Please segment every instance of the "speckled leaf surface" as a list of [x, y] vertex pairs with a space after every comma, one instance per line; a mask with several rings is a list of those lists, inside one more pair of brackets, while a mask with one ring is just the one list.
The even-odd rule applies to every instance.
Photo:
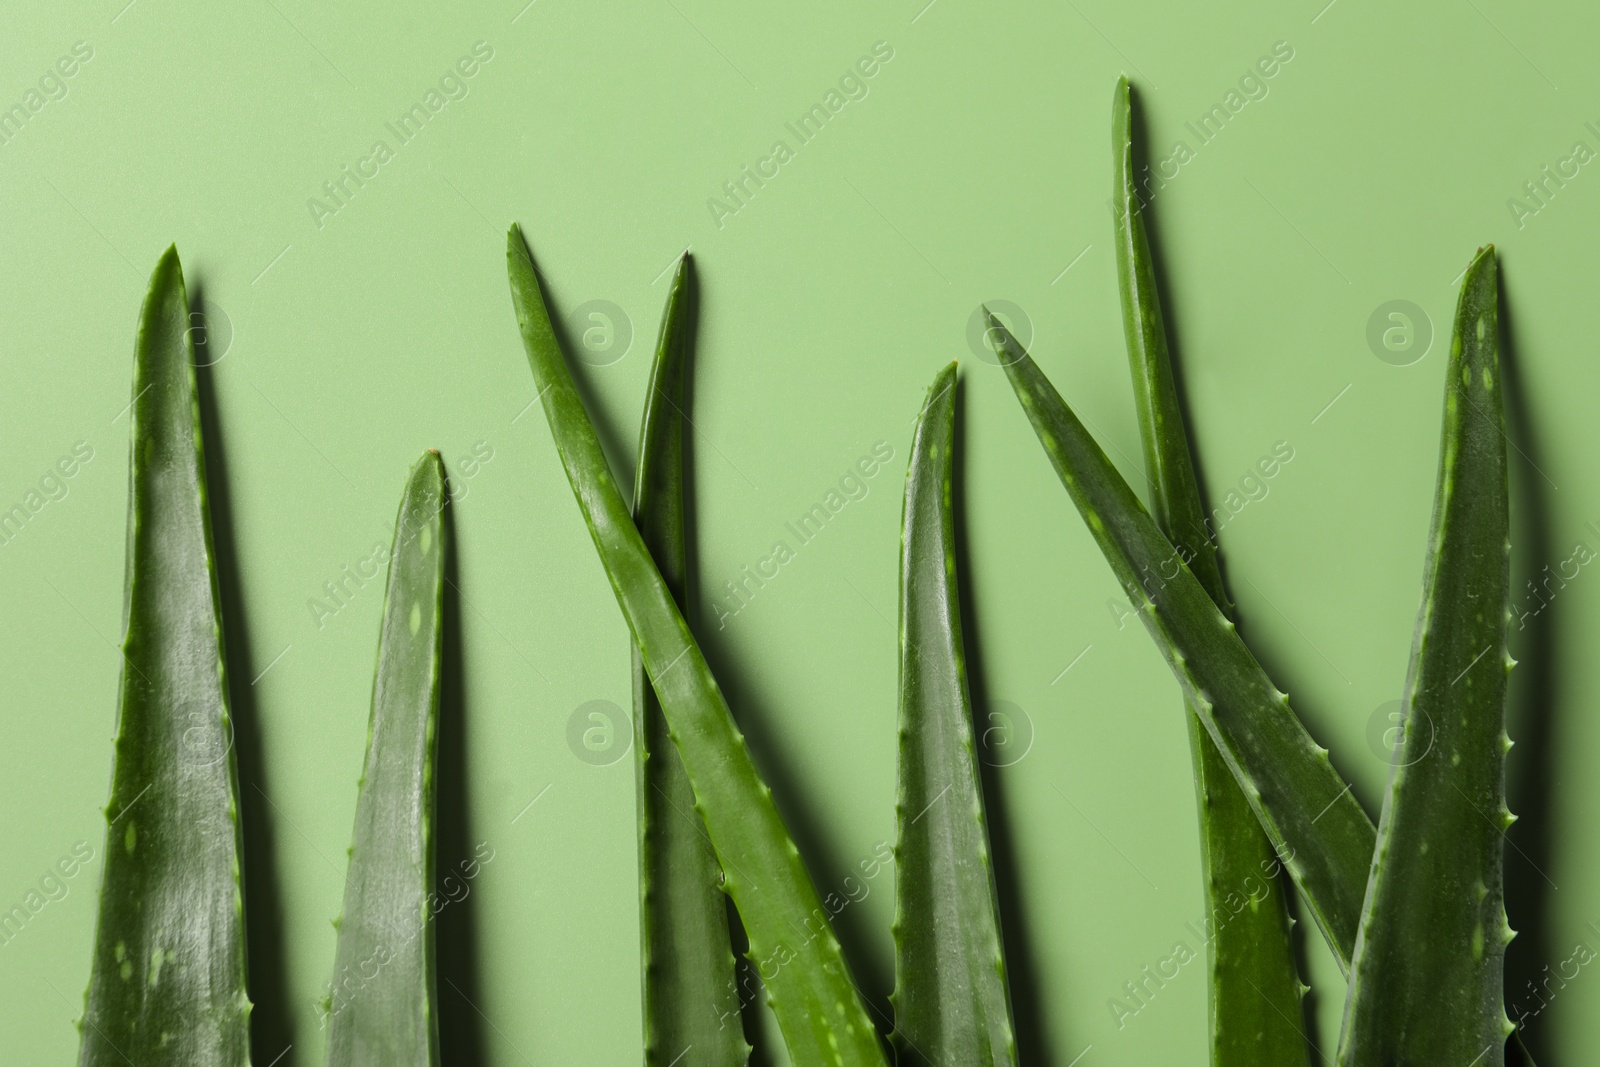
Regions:
[[1015, 1037], [974, 735], [958, 594], [952, 478], [957, 369], [953, 362], [934, 378], [915, 429], [905, 493], [901, 550], [899, 762], [897, 809], [894, 1040], [901, 1062], [954, 1067], [996, 1067], [1016, 1064]]
[[365, 755], [336, 950], [334, 974], [326, 1004], [329, 1067], [432, 1067], [438, 1062], [433, 919], [438, 907], [433, 885], [434, 765], [442, 649], [442, 598], [446, 550], [445, 475], [439, 454], [427, 451], [410, 471], [399, 510], [391, 551]]
[[157, 263], [139, 320], [134, 363], [122, 676], [102, 886], [79, 1061], [82, 1067], [123, 1067], [127, 1064], [181, 1064], [187, 1067], [238, 1067], [249, 1064], [249, 1020], [236, 777], [196, 391], [188, 301], [177, 250], [170, 247]]
[[1308, 908], [1344, 968], [1353, 949], [1377, 829], [1289, 706], [1287, 695], [1277, 688], [1174, 547], [1086, 429], [1001, 322], [990, 315], [990, 334], [1017, 396], [1047, 454], [1125, 592], [1214, 741], [1281, 860], [1306, 897]]
[[[727, 899], [717, 886], [722, 875], [694, 800], [694, 794], [636, 645], [633, 652], [633, 677], [644, 1053], [646, 1067], [666, 1067], [691, 1061], [709, 1067], [740, 1067], [748, 1061], [730, 939]], [[686, 252], [671, 280], [642, 418], [634, 503], [634, 521], [670, 592], [683, 610], [687, 567], [684, 431], [692, 266]]]
[[724, 888], [736, 905], [749, 936], [751, 961], [767, 976], [765, 989], [796, 1067], [884, 1067], [885, 1054], [814, 885], [698, 645], [638, 531], [614, 479], [552, 329], [531, 257], [518, 226], [508, 236], [507, 256], [513, 303], [535, 381], [566, 474], [665, 714], [671, 736], [683, 760], [702, 817], [724, 873]]
[[1508, 477], [1498, 345], [1497, 268], [1492, 246], [1476, 255], [1463, 280], [1447, 367], [1441, 452], [1423, 595], [1403, 700], [1406, 731], [1393, 763], [1354, 960], [1339, 1053], [1343, 1067], [1381, 1067], [1455, 1063], [1502, 1067], [1510, 1025], [1503, 1010], [1503, 956], [1512, 936], [1503, 907], [1503, 833], [1513, 820], [1506, 808], [1504, 762], [1510, 743], [1505, 731], [1510, 579]]
[[[1194, 765], [1205, 898], [1205, 926], [1210, 971], [1209, 1008], [1212, 1067], [1289, 1067], [1309, 1064], [1310, 1050], [1303, 1030], [1302, 986], [1293, 953], [1287, 897], [1279, 861], [1246, 798], [1194, 708], [1184, 703]], [[1132, 110], [1128, 81], [1119, 79], [1113, 99], [1114, 235], [1120, 298], [1149, 489], [1150, 513], [1170, 542], [1184, 550], [1191, 571], [1223, 615], [1232, 616], [1200, 490], [1175, 380], [1140, 199], [1133, 176]]]

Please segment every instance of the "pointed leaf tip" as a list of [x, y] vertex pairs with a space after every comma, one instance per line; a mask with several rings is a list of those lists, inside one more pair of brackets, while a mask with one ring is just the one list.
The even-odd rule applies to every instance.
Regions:
[[180, 283], [183, 279], [182, 265], [175, 243], [168, 246], [159, 256], [150, 276], [150, 288], [154, 289], [160, 283], [169, 281], [174, 279]]

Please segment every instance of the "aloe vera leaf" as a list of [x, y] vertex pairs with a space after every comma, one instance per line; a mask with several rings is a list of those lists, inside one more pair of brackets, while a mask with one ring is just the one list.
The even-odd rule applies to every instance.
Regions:
[[[744, 1038], [730, 936], [727, 900], [718, 887], [721, 872], [694, 803], [694, 794], [636, 646], [633, 663], [644, 1047], [646, 1067], [670, 1067], [692, 1049], [693, 1061], [706, 1067], [743, 1067], [751, 1051]], [[634, 521], [669, 590], [682, 609], [686, 579], [684, 416], [689, 256], [684, 253], [670, 284], [642, 419], [634, 502]]]
[[1445, 1062], [1500, 1067], [1511, 1025], [1503, 1010], [1503, 956], [1512, 936], [1503, 907], [1503, 832], [1512, 822], [1504, 790], [1506, 686], [1512, 662], [1507, 650], [1510, 588], [1508, 478], [1497, 335], [1497, 268], [1492, 245], [1479, 251], [1462, 281], [1446, 375], [1441, 453], [1421, 604], [1403, 700], [1407, 729], [1391, 770], [1345, 1007], [1339, 1062], [1347, 1067]]
[[434, 765], [443, 633], [442, 598], [446, 544], [444, 470], [438, 453], [430, 450], [411, 468], [399, 509], [390, 557], [365, 755], [337, 941], [334, 975], [326, 1001], [329, 1067], [433, 1067], [438, 1061], [434, 958]]
[[[1170, 666], [1298, 888], [1342, 972], [1349, 973], [1377, 831], [1290, 709], [1286, 695], [1276, 689], [1220, 610], [1209, 617], [1200, 600], [1204, 590], [1128, 486], [1046, 378], [998, 319], [990, 314], [991, 340], [1040, 441], [1112, 568]], [[1534, 1066], [1517, 1032], [1512, 1035], [1510, 1062]], [[1204, 694], [1224, 695], [1225, 701], [1213, 705]], [[1155, 589], [1140, 585], [1140, 572]]]
[[211, 1067], [249, 1065], [249, 1026], [237, 784], [196, 389], [188, 302], [177, 249], [168, 247], [153, 271], [139, 321], [134, 360], [123, 656], [117, 733], [97, 929], [78, 1058], [82, 1067], [166, 1063]]
[[551, 327], [538, 281], [520, 226], [513, 225], [508, 236], [508, 266], [513, 302], [534, 377], [566, 473], [660, 703], [724, 875], [722, 885], [736, 906], [748, 933], [750, 959], [763, 975], [769, 1000], [795, 1067], [885, 1067], [884, 1053], [817, 892], [697, 643], [628, 512]]
[[1016, 1064], [1015, 1038], [980, 780], [975, 754], [956, 572], [951, 480], [957, 365], [952, 362], [934, 378], [916, 425], [906, 485], [901, 548], [899, 785], [894, 937], [896, 947], [895, 1042], [900, 1062], [985, 1067]]
[[[1210, 1034], [1212, 1067], [1287, 1067], [1310, 1063], [1308, 1041], [1301, 1029], [1303, 992], [1290, 938], [1292, 924], [1276, 855], [1247, 800], [1191, 703], [1184, 703], [1195, 773], [1208, 934]], [[1205, 513], [1174, 378], [1153, 265], [1132, 170], [1132, 119], [1129, 83], [1119, 78], [1113, 102], [1114, 230], [1121, 307], [1143, 447], [1152, 517], [1170, 541], [1184, 550], [1191, 571], [1224, 616], [1233, 614], [1205, 521]]]
[[1346, 972], [1355, 939], [1376, 831], [1368, 816], [1289, 706], [1287, 695], [1276, 688], [1235, 630], [1089, 433], [1001, 321], [989, 315], [990, 337], [1021, 404], [1051, 461], [1121, 585], [1219, 749], [1285, 867], [1305, 895], [1313, 917]]

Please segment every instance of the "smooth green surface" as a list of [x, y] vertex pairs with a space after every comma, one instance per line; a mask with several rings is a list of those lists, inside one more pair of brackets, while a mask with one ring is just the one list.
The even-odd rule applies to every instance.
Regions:
[[765, 980], [766, 999], [782, 1029], [785, 1045], [797, 1066], [871, 1067], [887, 1063], [875, 1028], [860, 998], [819, 893], [738, 728], [728, 704], [618, 490], [563, 353], [553, 333], [531, 255], [519, 226], [512, 224], [506, 254], [513, 306], [558, 454], [665, 717], [722, 872], [720, 884], [738, 910], [749, 941], [746, 955]]
[[[1191, 704], [1184, 702], [1194, 767], [1210, 978], [1208, 1006], [1212, 1067], [1287, 1067], [1309, 1063], [1310, 1049], [1303, 1027], [1302, 986], [1293, 951], [1286, 881], [1277, 855], [1223, 757]], [[1220, 612], [1231, 617], [1234, 610], [1224, 585], [1198, 481], [1174, 374], [1135, 173], [1131, 96], [1127, 78], [1121, 78], [1113, 94], [1113, 236], [1126, 343], [1143, 448], [1150, 513], [1170, 542], [1183, 548], [1187, 566]], [[1132, 1014], [1134, 1004], [1119, 1003], [1118, 1016]]]
[[435, 763], [444, 632], [443, 599], [447, 546], [445, 471], [439, 454], [428, 451], [412, 466], [397, 516], [391, 549], [366, 748], [332, 978], [326, 1008], [330, 1067], [431, 1067], [439, 1062], [435, 969], [435, 917], [450, 899], [435, 889]]
[[1338, 1058], [1350, 1067], [1457, 1062], [1503, 1065], [1505, 1037], [1512, 1028], [1504, 1013], [1503, 956], [1514, 933], [1506, 922], [1503, 893], [1504, 832], [1514, 820], [1505, 806], [1504, 767], [1511, 744], [1505, 729], [1505, 693], [1513, 662], [1507, 651], [1511, 549], [1495, 252], [1491, 246], [1479, 252], [1465, 273], [1455, 319], [1445, 384], [1444, 419], [1434, 513], [1426, 554], [1424, 589], [1404, 701], [1405, 741], [1396, 753], [1353, 964]]
[[953, 485], [957, 368], [954, 362], [935, 375], [916, 423], [906, 484], [900, 566], [900, 711], [897, 809], [894, 1040], [901, 1063], [989, 1067], [1016, 1064], [1015, 1038], [973, 722], [961, 621]]
[[[637, 648], [633, 664], [633, 715], [638, 819], [642, 1001], [645, 1064], [649, 1067], [668, 1067], [690, 1052], [707, 1067], [727, 1067], [747, 1063], [749, 1047], [745, 1042], [730, 939], [728, 902], [718, 886], [722, 873], [695, 805], [693, 792]], [[687, 579], [685, 468], [688, 338], [692, 325], [691, 261], [685, 253], [671, 279], [641, 420], [633, 512], [638, 531], [681, 611]]]
[[250, 1063], [244, 915], [240, 888], [236, 774], [200, 424], [195, 399], [194, 349], [187, 326], [189, 305], [177, 249], [169, 246], [155, 267], [139, 318], [134, 360], [127, 512], [127, 569], [115, 765], [105, 833], [103, 879], [78, 1063], [83, 1067], [169, 1061], [204, 1067], [237, 1067]]
[[[1336, 2], [1285, 3], [842, 4], [760, 11], [710, 0], [504, 7], [198, 6], [67, 1], [7, 8], [0, 99], [8, 108], [81, 39], [95, 54], [0, 152], [5, 389], [0, 390], [0, 513], [39, 493], [24, 530], [0, 546], [0, 676], [6, 680], [0, 910], [38, 908], [0, 947], [0, 1050], [23, 1065], [71, 1062], [91, 951], [110, 768], [124, 561], [130, 341], [151, 264], [176, 240], [194, 297], [228, 313], [234, 336], [208, 378], [217, 423], [206, 439], [227, 621], [241, 764], [248, 908], [270, 925], [250, 947], [257, 1067], [318, 1067], [325, 1057], [319, 1019], [363, 759], [383, 571], [360, 563], [391, 539], [399, 474], [425, 444], [440, 448], [455, 484], [467, 845], [495, 856], [440, 918], [440, 1043], [491, 1065], [635, 1063], [641, 1050], [636, 815], [630, 751], [599, 767], [568, 749], [567, 720], [591, 699], [630, 707], [629, 642], [548, 436], [535, 394], [505, 297], [504, 227], [518, 219], [538, 240], [555, 315], [606, 298], [632, 319], [629, 353], [581, 375], [620, 482], [626, 483], [670, 266], [692, 244], [701, 288], [693, 404], [697, 630], [748, 738], [819, 882], [850, 902], [835, 920], [863, 988], [881, 1012], [893, 984], [892, 869], [862, 874], [894, 842], [897, 549], [913, 408], [938, 366], [962, 360], [967, 632], [979, 742], [1009, 715], [1016, 744], [989, 800], [1008, 943], [1021, 1058], [1030, 1063], [1107, 1067], [1205, 1064], [1204, 914], [1190, 757], [1169, 675], [1137, 622], [1107, 606], [1121, 594], [1002, 380], [964, 338], [977, 305], [1009, 298], [1031, 316], [1034, 354], [1135, 485], [1143, 474], [1110, 243], [1107, 94], [1121, 72], [1137, 81], [1151, 154], [1194, 151], [1148, 215], [1208, 505], [1235, 511], [1218, 532], [1241, 629], [1371, 812], [1378, 812], [1389, 761], [1366, 738], [1402, 694], [1437, 466], [1444, 365], [1460, 270], [1486, 240], [1502, 255], [1509, 421], [1512, 449], [1514, 621], [1507, 885], [1512, 1003], [1545, 1067], [1586, 1063], [1600, 1044], [1600, 981], [1573, 951], [1600, 921], [1600, 662], [1600, 578], [1588, 563], [1543, 607], [1525, 583], [1600, 542], [1591, 290], [1600, 264], [1600, 174], [1589, 164], [1519, 230], [1505, 203], [1600, 123], [1599, 14], [1574, 4]], [[1364, 336], [1373, 309], [1398, 297], [1418, 303], [1435, 327], [1427, 356], [1403, 368], [1375, 359]], [[385, 130], [481, 38], [495, 55], [408, 145]], [[1209, 144], [1186, 129], [1281, 39], [1295, 55]], [[807, 145], [785, 130], [881, 39], [895, 55]], [[782, 137], [796, 156], [718, 230], [705, 202]], [[318, 230], [305, 202], [382, 137], [396, 155]], [[1305, 921], [1320, 1050], [1335, 1055], [1343, 982]], [[1106, 1003], [1182, 943], [1196, 954], [1119, 1030]], [[866, 486], [807, 543], [785, 530], [850, 471]], [[51, 497], [39, 480], [81, 440], [90, 460]], [[478, 981], [469, 984], [445, 934], [468, 916]], [[782, 539], [795, 553], [776, 578], [745, 579]], [[1579, 976], [1539, 999], [1525, 986], [1546, 967]], [[1282, 440], [1295, 456], [1270, 480], [1255, 467]], [[870, 478], [855, 467], [880, 440], [895, 458]], [[56, 866], [81, 841], [93, 860], [69, 879]], [[749, 604], [716, 629], [735, 579]]]

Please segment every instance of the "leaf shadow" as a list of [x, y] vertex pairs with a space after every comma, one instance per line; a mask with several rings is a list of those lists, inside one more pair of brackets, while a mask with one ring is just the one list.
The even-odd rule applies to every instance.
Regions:
[[[1149, 209], [1155, 198], [1153, 192], [1140, 209], [1167, 343], [1172, 378], [1200, 501], [1206, 511], [1207, 533], [1217, 553], [1215, 559], [1225, 590], [1230, 590], [1228, 556], [1220, 550], [1219, 529], [1211, 524], [1214, 516], [1208, 507], [1207, 478], [1190, 416], [1192, 409], [1186, 398], [1182, 339], [1165, 323], [1182, 318], [1177, 309], [1181, 302], [1163, 256], [1160, 219]], [[1308, 936], [1314, 926], [1301, 921], [1303, 905], [1287, 873], [1280, 873], [1277, 882], [1283, 892], [1292, 923], [1290, 938], [1297, 968], [1303, 982], [1311, 975], [1310, 957], [1314, 940]], [[1302, 1032], [1317, 1055], [1327, 1060], [1315, 1041], [1320, 990], [1308, 986], [1301, 999]], [[1243, 611], [1235, 603], [1233, 613], [1241, 634], [1268, 675], [1276, 680], [1286, 677], [1281, 665], [1268, 650], [1249, 640]], [[1132, 165], [1135, 175], [1150, 165], [1145, 122], [1131, 122]], [[1341, 758], [1330, 753], [1329, 759], [1347, 781], [1354, 782]], [[1138, 88], [1130, 85], [1131, 106], [1137, 111], [1141, 94]], [[1308, 700], [1303, 696], [1297, 699], [1297, 710], [1304, 716]], [[1366, 797], [1363, 805], [1371, 812], [1372, 798]], [[1359, 799], [1363, 790], [1352, 784]]]
[[[785, 823], [821, 893], [827, 893], [825, 872], [851, 869], [852, 859], [830, 843], [820, 820], [810, 814], [810, 805], [798, 799], [808, 796], [781, 753], [763, 739], [766, 717], [780, 713], [760, 697], [760, 684], [732, 652], [713, 618], [700, 611], [699, 546], [702, 532], [696, 515], [698, 435], [692, 431], [684, 435], [685, 528], [689, 567], [684, 612], [746, 740], [752, 756], [781, 811]], [[887, 1011], [887, 998], [892, 978], [880, 969], [863, 966], [871, 958], [867, 947], [876, 934], [866, 924], [862, 909], [846, 907], [831, 922], [862, 996], [881, 1033], [887, 1034], [891, 1021]], [[768, 1016], [757, 968], [745, 958], [749, 943], [735, 908], [729, 907], [732, 941], [738, 963], [736, 973], [747, 1041], [752, 1045], [749, 1067], [774, 1067], [787, 1061], [781, 1052], [762, 1047]], [[688, 298], [684, 398], [685, 419], [694, 409], [697, 375], [692, 371], [700, 356], [697, 340], [703, 290], [692, 262], [685, 290]]]
[[[436, 799], [435, 890], [446, 903], [438, 913], [434, 932], [441, 1059], [458, 1067], [478, 1067], [486, 1062], [484, 1020], [478, 1006], [481, 1002], [481, 967], [476, 894], [469, 878], [461, 883], [475, 856], [468, 764], [470, 718], [467, 655], [462, 641], [459, 563], [462, 552], [457, 535], [453, 502], [442, 510], [447, 552], [444, 562], [443, 619], [443, 657], [440, 680], [440, 705], [436, 760]], [[457, 899], [448, 889], [448, 878], [466, 886], [465, 894]]]
[[[538, 260], [530, 246], [529, 254], [548, 313], [553, 335], [566, 359], [574, 385], [588, 414], [617, 485], [626, 498], [631, 498], [634, 475], [633, 462], [626, 462], [636, 455], [635, 443], [623, 424], [601, 403], [593, 388], [589, 371], [601, 369], [590, 365], [578, 356], [584, 349], [573, 338], [564, 316], [560, 314], [558, 294], [540, 268]], [[636, 335], [633, 342], [636, 347], [640, 342]]]
[[[225, 640], [224, 652], [237, 772], [243, 894], [246, 905], [248, 988], [254, 1006], [250, 1016], [251, 1044], [259, 1060], [277, 1056], [279, 1067], [297, 1067], [296, 1036], [291, 1020], [285, 947], [287, 940], [277, 858], [277, 841], [266, 771], [255, 685], [261, 678], [255, 671], [250, 650], [250, 631], [238, 561], [227, 444], [218, 416], [215, 375], [228, 350], [214, 352], [208, 330], [191, 325], [195, 349], [195, 379], [205, 463], [215, 570]], [[203, 284], [190, 286], [191, 323], [209, 321]]]
[[[983, 758], [978, 759], [995, 889], [1001, 920], [1001, 935], [1015, 1031], [1018, 1063], [1048, 1063], [1056, 1061], [1049, 1032], [1049, 1008], [1041, 1001], [1037, 945], [1023, 895], [1017, 859], [1020, 850], [1008, 814], [1011, 804], [1005, 769]], [[964, 403], [965, 383], [957, 378], [955, 399], [957, 415], [952, 448], [952, 509], [954, 517], [957, 592], [968, 686], [976, 721], [972, 725], [975, 737], [983, 737], [984, 710], [993, 704], [993, 696], [983, 666], [981, 632], [975, 616], [973, 568], [968, 531], [965, 485], [967, 452], [964, 423], [960, 416]], [[987, 750], [982, 741], [973, 748], [980, 755]]]
[[[1547, 874], [1555, 859], [1555, 757], [1558, 723], [1566, 719], [1561, 705], [1566, 673], [1561, 666], [1569, 618], [1563, 598], [1553, 594], [1548, 604], [1523, 619], [1514, 610], [1517, 666], [1510, 676], [1508, 711], [1515, 747], [1508, 755], [1517, 772], [1508, 776], [1508, 806], [1520, 819], [1508, 832], [1504, 876], [1507, 914], [1518, 934], [1506, 951], [1505, 967], [1508, 1013], [1515, 1023], [1519, 1006], [1530, 1008], [1530, 1020], [1542, 1010], [1543, 1000], [1519, 993], [1545, 976], [1540, 972], [1564, 958], [1551, 922], [1554, 887]], [[1503, 256], [1499, 276], [1499, 323], [1501, 334], [1501, 367], [1510, 455], [1512, 500], [1513, 604], [1540, 603], [1516, 592], [1515, 577], [1535, 578], [1547, 562], [1553, 569], [1573, 549], [1559, 545], [1551, 525], [1550, 485], [1542, 469], [1538, 424], [1528, 406]], [[1522, 1033], [1529, 1052], [1548, 1062], [1553, 1048], [1540, 1027], [1524, 1027]], [[1516, 1044], [1507, 1048], [1509, 1062]]]

